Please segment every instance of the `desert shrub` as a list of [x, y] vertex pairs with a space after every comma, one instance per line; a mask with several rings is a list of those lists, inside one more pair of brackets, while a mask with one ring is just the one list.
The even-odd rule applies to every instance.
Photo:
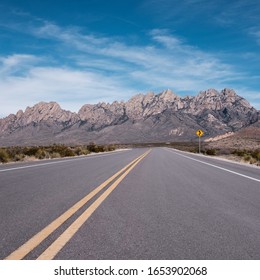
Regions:
[[50, 153], [50, 157], [53, 158], [60, 158], [61, 157], [59, 153], [57, 152], [52, 152], [54, 153]]
[[82, 147], [77, 147], [74, 149], [74, 153], [79, 156], [80, 155], [84, 154], [82, 152]]
[[[22, 147], [9, 147], [5, 149], [7, 150], [6, 151], [8, 154], [10, 159], [12, 160], [18, 161], [19, 159], [20, 158], [16, 156], [19, 155], [24, 155], [24, 148]], [[17, 160], [16, 159], [17, 157]]]
[[75, 156], [75, 154], [71, 148], [64, 145], [55, 145], [51, 146], [51, 153], [59, 153], [61, 157], [66, 157]]
[[88, 147], [82, 147], [81, 150], [81, 155], [86, 155], [90, 153], [90, 151], [86, 148]]
[[93, 142], [86, 146], [69, 147], [62, 144], [55, 144], [51, 146], [44, 146], [22, 147], [16, 147], [0, 148], [0, 162], [4, 163], [10, 161], [21, 161], [27, 159], [45, 159], [52, 158], [69, 157], [89, 154], [91, 152], [95, 152], [95, 153], [107, 151], [115, 150], [115, 146], [111, 145], [104, 146], [102, 145], [97, 145]]
[[207, 155], [216, 155], [217, 152], [216, 149], [207, 149], [206, 152]]
[[253, 158], [259, 161], [260, 161], [260, 151], [258, 150], [254, 150], [251, 154]]
[[80, 156], [81, 155], [85, 155], [89, 154], [89, 151], [86, 146], [79, 146], [74, 148], [73, 149], [73, 150], [75, 154], [76, 155]]
[[75, 156], [75, 154], [71, 148], [67, 147], [65, 147], [59, 151], [60, 156], [63, 157], [68, 157]]
[[246, 161], [250, 161], [252, 159], [251, 155], [247, 154], [246, 153], [243, 157], [244, 160]]
[[104, 152], [106, 151], [105, 146], [101, 145], [97, 145], [93, 142], [92, 142], [88, 145], [87, 146], [87, 150], [88, 148], [89, 152], [99, 153], [100, 152]]
[[71, 148], [67, 148], [64, 153], [65, 157], [71, 157], [76, 155], [72, 149]]
[[40, 148], [38, 147], [31, 147], [27, 148], [24, 148], [24, 154], [28, 156], [33, 156], [38, 157], [35, 155], [39, 155], [41, 152], [40, 153]]
[[218, 149], [217, 153], [223, 155], [230, 155], [231, 154], [231, 150], [228, 148], [222, 148]]
[[257, 163], [257, 160], [255, 158], [251, 158], [249, 162], [251, 163], [249, 164], [253, 164]]
[[247, 150], [243, 149], [245, 150], [235, 150], [231, 153], [241, 157], [246, 161], [248, 161], [252, 164], [256, 164], [254, 163], [260, 162], [260, 151], [258, 150]]
[[25, 155], [21, 153], [17, 153], [19, 154], [15, 154], [12, 158], [13, 161], [22, 161], [25, 157]]
[[196, 148], [191, 148], [187, 151], [194, 153], [197, 153], [198, 151], [198, 149]]
[[41, 159], [45, 158], [45, 148], [43, 147], [30, 147], [28, 148], [29, 147], [25, 148], [24, 153], [27, 156], [35, 156], [37, 158]]
[[100, 152], [104, 152], [105, 151], [104, 146], [100, 146], [100, 145], [96, 147], [96, 151], [95, 152], [99, 153]]
[[42, 149], [38, 149], [34, 155], [37, 159], [44, 159], [45, 157], [45, 151]]
[[91, 144], [90, 142], [88, 146], [87, 144], [87, 149], [91, 152], [97, 152], [98, 146], [93, 142], [91, 142]]
[[8, 154], [5, 149], [0, 149], [0, 162], [5, 163], [7, 163], [10, 159]]
[[114, 151], [115, 150], [115, 146], [113, 145], [107, 145], [105, 146], [104, 147], [104, 151]]
[[236, 155], [242, 157], [246, 155], [247, 155], [247, 151], [245, 150], [235, 150], [231, 153]]

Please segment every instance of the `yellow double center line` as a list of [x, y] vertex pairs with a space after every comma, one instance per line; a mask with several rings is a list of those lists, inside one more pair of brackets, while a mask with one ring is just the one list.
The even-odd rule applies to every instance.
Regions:
[[150, 151], [149, 150], [131, 162], [96, 188], [86, 196], [79, 201], [51, 223], [38, 233], [16, 250], [4, 259], [9, 260], [18, 260], [24, 258], [28, 254], [58, 228], [75, 213], [87, 203], [91, 199], [115, 179], [117, 180], [84, 211], [53, 243], [38, 257], [38, 259], [45, 260], [49, 260], [54, 258], [57, 254], [73, 236], [92, 214], [99, 206], [119, 184], [126, 176]]

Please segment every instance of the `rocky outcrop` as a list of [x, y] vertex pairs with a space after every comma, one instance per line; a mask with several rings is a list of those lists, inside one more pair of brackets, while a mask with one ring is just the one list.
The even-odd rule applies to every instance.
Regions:
[[77, 114], [64, 110], [55, 102], [46, 103], [41, 102], [32, 107], [28, 107], [25, 111], [18, 111], [16, 115], [12, 114], [5, 118], [0, 120], [0, 145], [35, 144], [49, 144], [55, 142], [72, 143], [85, 143], [91, 141], [102, 143], [114, 142], [119, 143], [190, 140], [196, 137], [195, 130], [202, 129], [205, 133], [205, 137], [213, 137], [238, 130], [258, 122], [260, 113], [255, 109], [243, 98], [239, 96], [231, 89], [225, 89], [220, 92], [213, 89], [200, 92], [197, 96], [180, 97], [170, 90], [166, 90], [159, 94], [150, 93], [136, 95], [126, 102], [100, 103], [93, 105], [84, 105]]
[[64, 110], [55, 102], [51, 102], [47, 103], [41, 102], [31, 107], [27, 107], [25, 111], [19, 110], [16, 115], [12, 114], [7, 117], [7, 118], [0, 120], [0, 129], [1, 135], [6, 134], [10, 134], [17, 130], [21, 129], [28, 126], [36, 126], [41, 123], [47, 123], [45, 124], [60, 126], [60, 130], [63, 128], [70, 126], [78, 122], [80, 119], [78, 115], [69, 111]]

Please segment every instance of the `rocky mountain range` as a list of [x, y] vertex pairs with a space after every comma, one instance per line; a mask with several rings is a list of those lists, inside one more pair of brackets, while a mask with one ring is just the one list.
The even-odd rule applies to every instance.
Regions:
[[196, 96], [180, 97], [170, 90], [166, 90], [159, 94], [150, 93], [136, 95], [126, 102], [100, 103], [93, 105], [85, 105], [76, 113], [64, 110], [55, 102], [41, 102], [31, 107], [27, 107], [25, 111], [21, 110], [0, 120], [0, 146], [21, 145], [42, 145], [54, 143], [77, 144], [85, 144], [91, 141], [98, 143], [133, 143], [148, 142], [189, 141], [197, 137], [195, 133], [199, 128], [205, 132], [204, 137], [212, 137], [229, 132], [234, 132], [258, 122], [260, 118], [260, 112], [250, 105], [248, 101], [237, 95], [233, 89], [224, 89], [220, 92], [214, 89], [209, 89], [201, 92]]

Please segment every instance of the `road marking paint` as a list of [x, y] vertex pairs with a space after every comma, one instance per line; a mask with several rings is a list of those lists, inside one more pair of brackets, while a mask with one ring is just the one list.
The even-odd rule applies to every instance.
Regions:
[[4, 259], [8, 260], [18, 260], [23, 258], [35, 248], [53, 232], [58, 228], [75, 213], [97, 194], [117, 177], [145, 155], [145, 153], [135, 159], [100, 185], [79, 201], [70, 208], [60, 216], [39, 232], [30, 239], [11, 254]]
[[49, 260], [54, 258], [58, 253], [75, 234], [93, 213], [110, 194], [119, 184], [126, 176], [143, 158], [147, 156], [150, 151], [150, 150], [144, 154], [114, 182], [101, 196], [86, 209], [84, 213], [79, 216], [57, 239], [36, 259], [39, 260]]
[[257, 179], [253, 177], [242, 174], [225, 168], [212, 164], [196, 159], [193, 158], [171, 150], [170, 151], [183, 157], [188, 158], [190, 159], [204, 164], [207, 165], [223, 170], [227, 172], [241, 176], [246, 178], [249, 179], [259, 182], [260, 182], [260, 179]]
[[[77, 158], [66, 159], [57, 161], [56, 160], [52, 162], [42, 163], [31, 165], [16, 167], [5, 169], [0, 170], [0, 172], [4, 172], [9, 171], [23, 169], [37, 167], [43, 166], [56, 164], [68, 162], [73, 161], [86, 159], [94, 157], [95, 158], [106, 156], [107, 156], [115, 152], [108, 152], [102, 155], [90, 155], [92, 154], [83, 157]], [[125, 151], [119, 151], [116, 153], [120, 153]]]

